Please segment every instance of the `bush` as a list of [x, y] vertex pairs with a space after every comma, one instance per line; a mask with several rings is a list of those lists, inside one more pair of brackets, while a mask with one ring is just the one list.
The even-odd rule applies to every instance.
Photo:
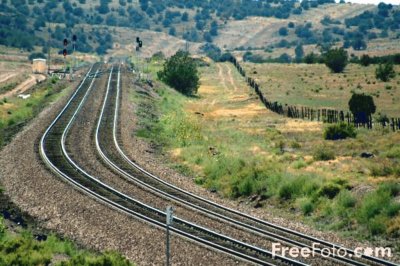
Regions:
[[318, 194], [321, 196], [326, 197], [330, 199], [332, 199], [338, 195], [341, 190], [341, 188], [338, 184], [334, 184], [328, 183], [321, 187]]
[[180, 92], [186, 95], [191, 95], [196, 94], [199, 86], [199, 78], [197, 69], [197, 65], [193, 59], [189, 57], [189, 52], [179, 51], [164, 63], [163, 69], [157, 73], [159, 79], [175, 89]]
[[318, 147], [314, 152], [313, 157], [315, 161], [323, 161], [334, 160], [335, 158], [334, 152], [326, 147], [320, 146], [322, 147]]
[[393, 146], [395, 147], [391, 147], [385, 154], [387, 158], [396, 159], [394, 158], [400, 159], [400, 146]]
[[356, 217], [359, 222], [367, 225], [369, 233], [373, 235], [385, 233], [386, 227], [390, 218], [394, 217], [399, 214], [400, 208], [400, 203], [395, 202], [394, 198], [400, 193], [400, 185], [396, 183], [386, 183], [379, 186], [377, 190], [369, 193], [363, 197], [360, 208], [357, 210]]
[[285, 200], [295, 199], [299, 197], [306, 196], [310, 196], [314, 195], [317, 190], [319, 189], [319, 185], [318, 181], [313, 178], [309, 176], [288, 176], [284, 182], [280, 182], [278, 192], [278, 198]]
[[343, 71], [346, 66], [348, 62], [348, 56], [347, 51], [346, 51], [342, 48], [337, 49], [336, 47], [336, 49], [332, 49], [327, 52], [325, 56], [325, 62], [326, 66], [330, 68], [332, 72], [336, 73], [340, 73], [343, 72]]
[[394, 70], [393, 65], [392, 63], [387, 63], [383, 65], [381, 64], [380, 63], [376, 70], [376, 78], [384, 82], [386, 82], [395, 77], [396, 74]]
[[368, 66], [370, 65], [372, 60], [371, 59], [369, 55], [365, 54], [361, 56], [360, 60], [360, 64], [363, 66]]
[[356, 205], [357, 201], [351, 193], [347, 190], [341, 190], [337, 196], [336, 199], [338, 206], [345, 209], [349, 208], [353, 208]]
[[336, 140], [350, 138], [355, 138], [357, 134], [353, 125], [349, 125], [345, 123], [339, 123], [341, 124], [336, 124], [328, 126], [325, 130], [324, 133], [324, 139], [329, 140]]
[[315, 207], [314, 206], [313, 202], [309, 199], [307, 198], [305, 198], [299, 201], [301, 202], [299, 203], [300, 207], [301, 210], [304, 215], [309, 215], [313, 212]]

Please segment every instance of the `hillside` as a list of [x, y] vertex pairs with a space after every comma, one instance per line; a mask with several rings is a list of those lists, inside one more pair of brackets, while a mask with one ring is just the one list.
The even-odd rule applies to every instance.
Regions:
[[[334, 4], [329, 0], [293, 2], [264, 0], [260, 1], [191, 1], [171, 0], [165, 1], [129, 0], [55, 1], [44, 0], [34, 1], [21, 0], [15, 1], [5, 0], [0, 3], [1, 16], [0, 23], [0, 44], [31, 50], [36, 46], [42, 47], [45, 54], [49, 40], [52, 47], [62, 50], [62, 40], [76, 34], [78, 37], [77, 50], [83, 52], [94, 52], [104, 55], [109, 49], [122, 47], [127, 51], [132, 50], [136, 36], [140, 35], [144, 40], [145, 55], [149, 55], [160, 50], [168, 55], [177, 50], [185, 47], [185, 40], [193, 43], [189, 45], [192, 52], [196, 52], [201, 43], [211, 42], [223, 49], [232, 50], [256, 50], [266, 57], [279, 55], [284, 52], [293, 55], [293, 48], [302, 44], [310, 50], [319, 50], [315, 47], [328, 46], [334, 43], [357, 50], [382, 51], [391, 46], [397, 50], [396, 43], [399, 37], [400, 9], [389, 5], [380, 5]], [[385, 46], [374, 47], [376, 42]]]

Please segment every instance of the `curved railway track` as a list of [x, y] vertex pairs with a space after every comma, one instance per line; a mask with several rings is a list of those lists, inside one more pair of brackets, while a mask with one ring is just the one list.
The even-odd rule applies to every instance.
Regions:
[[[93, 87], [94, 80], [101, 72], [105, 73], [100, 64], [96, 64], [91, 68], [65, 106], [53, 121], [47, 129], [40, 140], [39, 151], [42, 158], [46, 165], [56, 174], [73, 185], [80, 190], [107, 205], [156, 226], [164, 228], [166, 215], [164, 212], [142, 203], [114, 189], [88, 173], [75, 163], [73, 159], [68, 155], [65, 143], [66, 137], [75, 119], [88, 97]], [[172, 232], [183, 237], [202, 244], [206, 246], [240, 258], [246, 261], [262, 265], [307, 265], [288, 258], [277, 256], [273, 257], [272, 253], [268, 251], [236, 240], [217, 233], [189, 222], [182, 219], [176, 218], [170, 228]], [[120, 72], [116, 73], [112, 68], [109, 75], [107, 91], [107, 96], [112, 84], [119, 84]], [[104, 100], [102, 114], [106, 106]], [[98, 119], [100, 125], [102, 119]]]
[[[118, 142], [118, 119], [120, 104], [121, 92], [120, 83], [120, 71], [118, 71], [118, 77], [115, 83], [109, 84], [101, 113], [96, 130], [95, 136], [96, 148], [101, 158], [113, 169], [122, 176], [140, 186], [163, 196], [167, 198], [201, 212], [205, 214], [266, 237], [271, 240], [300, 248], [307, 248], [313, 251], [321, 257], [326, 258], [326, 248], [330, 251], [330, 259], [339, 264], [352, 265], [397, 265], [397, 264], [378, 258], [362, 254], [356, 254], [354, 250], [295, 231], [273, 224], [215, 203], [179, 188], [150, 173], [131, 160], [123, 151]], [[347, 256], [337, 255], [346, 253]], [[314, 245], [319, 245], [316, 249]]]

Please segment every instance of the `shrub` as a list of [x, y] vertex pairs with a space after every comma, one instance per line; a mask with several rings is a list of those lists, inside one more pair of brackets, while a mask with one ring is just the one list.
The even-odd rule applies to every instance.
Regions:
[[365, 54], [361, 56], [360, 60], [360, 64], [363, 66], [369, 66], [371, 64], [371, 60], [372, 61], [370, 56], [366, 54]]
[[400, 159], [400, 146], [393, 146], [395, 147], [391, 147], [385, 154], [387, 158], [395, 159], [394, 158]]
[[324, 138], [327, 140], [336, 140], [350, 138], [355, 138], [357, 134], [353, 125], [349, 125], [345, 123], [339, 123], [341, 124], [336, 124], [328, 126], [325, 130], [324, 133]]
[[338, 195], [341, 190], [341, 187], [337, 184], [328, 183], [328, 184], [323, 185], [320, 189], [318, 193], [321, 196], [328, 197], [326, 198], [332, 199]]
[[315, 161], [326, 161], [335, 159], [335, 155], [333, 151], [327, 148], [328, 147], [320, 146], [322, 147], [318, 147], [314, 152], [313, 157]]
[[3, 219], [0, 215], [0, 239], [2, 238], [5, 232], [6, 227], [5, 226], [3, 222]]
[[337, 196], [336, 199], [338, 206], [343, 208], [345, 209], [349, 208], [353, 208], [356, 205], [357, 201], [351, 193], [347, 190], [341, 190]]
[[186, 95], [191, 95], [196, 94], [199, 86], [199, 78], [197, 69], [197, 65], [193, 59], [189, 57], [189, 53], [183, 51], [179, 51], [164, 63], [163, 69], [157, 73], [159, 79], [175, 89], [180, 92]]
[[288, 200], [303, 196], [310, 196], [314, 195], [319, 188], [319, 184], [315, 179], [310, 176], [287, 176], [284, 182], [280, 182], [278, 192], [278, 197], [281, 199]]
[[279, 35], [282, 36], [287, 36], [288, 34], [288, 29], [285, 27], [281, 27], [279, 30]]
[[348, 55], [346, 51], [342, 48], [338, 49], [332, 49], [327, 52], [325, 56], [325, 62], [326, 66], [330, 68], [332, 72], [336, 73], [340, 73], [343, 72], [343, 71], [346, 66], [348, 62]]
[[376, 78], [384, 82], [386, 82], [395, 77], [396, 74], [393, 68], [393, 64], [389, 62], [383, 65], [381, 64], [380, 63], [376, 70]]
[[386, 227], [390, 219], [398, 214], [400, 210], [400, 203], [395, 202], [394, 198], [400, 193], [400, 185], [396, 183], [387, 183], [379, 185], [378, 189], [365, 195], [362, 200], [360, 208], [356, 211], [356, 219], [361, 223], [366, 225], [368, 230], [370, 234], [374, 235], [383, 233], [386, 231]]
[[294, 162], [293, 163], [292, 165], [294, 169], [299, 169], [303, 168], [307, 166], [307, 164], [302, 158]]
[[305, 215], [309, 215], [313, 212], [315, 207], [314, 206], [313, 202], [309, 199], [307, 198], [303, 198], [305, 199], [300, 200], [300, 208], [303, 214]]

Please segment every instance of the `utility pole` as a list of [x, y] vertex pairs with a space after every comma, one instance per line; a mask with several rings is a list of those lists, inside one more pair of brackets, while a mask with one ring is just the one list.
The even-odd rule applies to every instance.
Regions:
[[48, 52], [47, 50], [48, 54], [48, 75], [50, 75], [51, 63], [51, 43], [50, 45], [51, 39], [51, 32], [50, 34], [51, 28], [51, 23], [49, 23], [48, 36]]
[[173, 208], [170, 206], [169, 205], [166, 209], [166, 266], [170, 266], [170, 236], [169, 227], [172, 223], [173, 219]]

